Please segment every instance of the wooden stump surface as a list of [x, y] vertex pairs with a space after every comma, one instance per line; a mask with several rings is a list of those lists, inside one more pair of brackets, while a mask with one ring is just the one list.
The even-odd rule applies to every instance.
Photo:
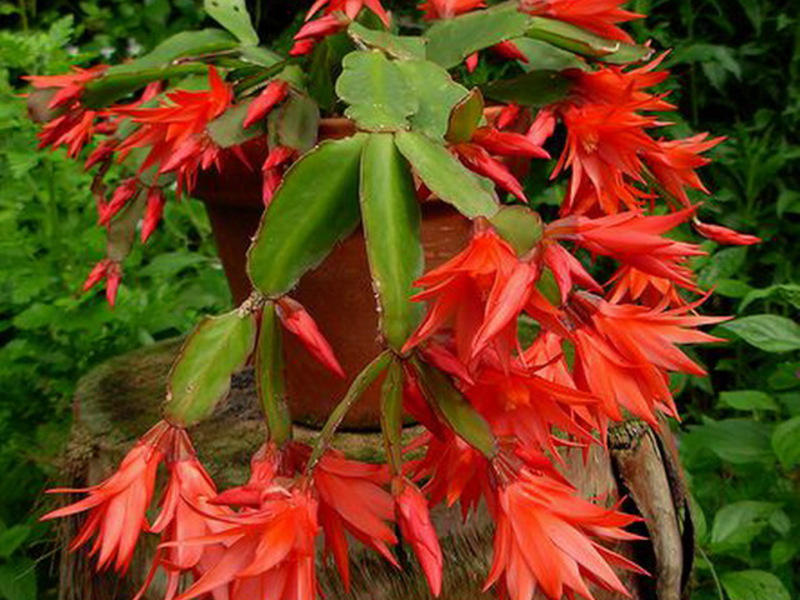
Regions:
[[[625, 498], [624, 510], [642, 515], [647, 521], [638, 530], [649, 540], [615, 548], [649, 569], [653, 578], [634, 577], [627, 573], [620, 573], [635, 600], [682, 600], [691, 566], [692, 533], [679, 476], [670, 442], [639, 421], [624, 423], [611, 432], [608, 452], [594, 447], [585, 463], [578, 452], [568, 456], [568, 476], [586, 497]], [[61, 483], [71, 486], [91, 485], [109, 476], [134, 441], [159, 419], [166, 376], [180, 346], [180, 338], [155, 344], [104, 363], [80, 380], [74, 402], [75, 419]], [[217, 409], [214, 416], [190, 431], [199, 456], [221, 489], [247, 481], [250, 457], [264, 442], [263, 418], [256, 402], [252, 370], [246, 369], [233, 378], [230, 395]], [[456, 509], [448, 511], [437, 506], [432, 515], [442, 538], [445, 567], [443, 600], [474, 600], [495, 597], [481, 591], [492, 553], [492, 526], [486, 514], [475, 515], [463, 525]], [[351, 598], [359, 600], [422, 600], [430, 597], [420, 572], [408, 553], [401, 552], [402, 573], [378, 557], [359, 549], [352, 553], [353, 590], [346, 597], [333, 568], [326, 564], [319, 569], [321, 585], [328, 599]], [[65, 548], [78, 527], [77, 519], [60, 523], [62, 544], [60, 600], [127, 600], [134, 596], [149, 566], [152, 546], [139, 548], [128, 577], [95, 573], [85, 552], [70, 553]], [[379, 433], [344, 433], [337, 435], [335, 446], [358, 460], [375, 461], [384, 457]], [[162, 599], [162, 582], [156, 581], [145, 599]], [[613, 600], [621, 596], [597, 591], [597, 600]], [[301, 439], [316, 433], [299, 427], [296, 436]], [[416, 433], [412, 427], [405, 434], [410, 439]]]

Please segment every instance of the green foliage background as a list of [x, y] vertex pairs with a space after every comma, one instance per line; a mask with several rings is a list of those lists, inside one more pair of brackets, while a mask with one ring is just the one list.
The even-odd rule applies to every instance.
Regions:
[[[681, 450], [694, 495], [700, 554], [693, 600], [789, 600], [800, 595], [800, 345], [798, 268], [800, 249], [800, 6], [796, 0], [637, 0], [630, 7], [651, 17], [632, 26], [639, 39], [652, 39], [656, 48], [675, 48], [665, 61], [676, 76], [672, 97], [679, 105], [675, 128], [682, 136], [700, 130], [729, 137], [713, 154], [716, 163], [702, 173], [714, 197], [704, 212], [707, 219], [762, 236], [766, 243], [748, 248], [706, 246], [711, 254], [699, 264], [701, 281], [716, 285], [716, 296], [704, 310], [738, 317], [715, 332], [734, 341], [697, 352], [712, 374], [708, 380], [676, 379], [685, 420], [679, 425]], [[37, 153], [34, 127], [26, 118], [21, 74], [58, 73], [70, 65], [120, 59], [150, 47], [167, 34], [203, 23], [202, 12], [193, 0], [87, 0], [83, 2], [0, 0], [0, 391], [0, 598], [19, 600], [54, 597], [51, 530], [36, 523], [43, 489], [56, 472], [56, 459], [69, 430], [69, 401], [78, 377], [106, 358], [186, 331], [200, 313], [216, 311], [230, 302], [203, 208], [193, 200], [168, 204], [164, 225], [146, 248], [138, 248], [128, 261], [117, 308], [110, 312], [99, 294], [80, 295], [81, 281], [104, 250], [86, 175], [60, 153]], [[251, 6], [263, 32], [274, 34], [296, 19], [297, 2], [265, 2], [266, 8]], [[409, 1], [391, 3], [407, 12]]]

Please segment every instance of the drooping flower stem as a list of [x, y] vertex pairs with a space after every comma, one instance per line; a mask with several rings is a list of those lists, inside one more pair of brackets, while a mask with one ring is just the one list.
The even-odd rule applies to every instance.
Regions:
[[280, 447], [292, 438], [292, 423], [286, 400], [282, 333], [278, 324], [275, 306], [273, 302], [269, 302], [263, 307], [260, 326], [256, 358], [257, 387], [259, 399], [263, 408], [269, 431], [269, 439]]
[[342, 400], [331, 413], [317, 439], [304, 471], [309, 476], [332, 440], [333, 436], [350, 409], [366, 390], [387, 367], [391, 359], [392, 354], [388, 351], [384, 351], [363, 369], [353, 382]]
[[402, 401], [403, 397], [402, 384], [402, 367], [399, 361], [395, 359], [388, 367], [386, 377], [382, 386], [381, 395], [381, 426], [388, 464], [393, 476], [401, 475], [402, 471], [402, 442], [401, 438], [402, 426]]

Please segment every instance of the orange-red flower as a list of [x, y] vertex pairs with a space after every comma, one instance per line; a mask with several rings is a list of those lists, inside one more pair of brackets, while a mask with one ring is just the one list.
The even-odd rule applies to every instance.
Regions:
[[90, 554], [97, 555], [97, 569], [112, 567], [122, 574], [130, 566], [136, 544], [142, 531], [147, 530], [146, 512], [150, 505], [154, 491], [157, 469], [163, 459], [174, 432], [167, 423], [162, 421], [146, 433], [127, 454], [116, 472], [100, 484], [84, 489], [53, 489], [49, 493], [87, 493], [86, 497], [65, 507], [50, 512], [41, 519], [46, 520], [65, 517], [89, 511], [87, 516], [78, 534], [71, 544], [70, 549], [77, 549], [95, 538]]
[[680, 295], [677, 284], [672, 280], [660, 277], [639, 270], [630, 266], [623, 266], [612, 276], [609, 282], [614, 284], [608, 299], [612, 304], [629, 303], [639, 303], [653, 308], [664, 305], [674, 307], [686, 305], [687, 301]]
[[83, 286], [83, 292], [87, 291], [102, 281], [106, 281], [106, 299], [110, 306], [114, 306], [122, 275], [121, 265], [116, 261], [107, 258], [98, 262], [93, 268], [89, 274]]
[[276, 309], [277, 314], [285, 328], [299, 339], [310, 353], [324, 366], [340, 377], [344, 377], [345, 373], [338, 361], [329, 343], [319, 329], [315, 321], [300, 303], [288, 297], [284, 297], [277, 301]]
[[178, 592], [182, 574], [191, 574], [198, 579], [208, 568], [208, 563], [217, 559], [224, 546], [203, 546], [186, 542], [219, 532], [231, 526], [222, 520], [234, 514], [226, 507], [209, 503], [216, 495], [215, 485], [197, 458], [186, 431], [176, 430], [174, 443], [167, 457], [169, 477], [162, 501], [161, 512], [150, 528], [151, 532], [161, 535], [161, 542], [168, 545], [160, 547], [157, 551], [150, 571], [139, 595], [145, 594], [159, 568], [163, 569], [167, 578], [165, 600], [172, 600]]
[[646, 129], [657, 126], [656, 118], [637, 114], [635, 105], [627, 104], [610, 105], [602, 104], [568, 105], [561, 110], [561, 117], [567, 129], [567, 144], [553, 173], [553, 177], [566, 168], [571, 168], [569, 190], [562, 209], [562, 213], [587, 213], [598, 207], [603, 214], [615, 214], [623, 207], [637, 210], [645, 193], [635, 187], [633, 183], [646, 184], [642, 171], [644, 165], [642, 155], [646, 151], [657, 152], [659, 145], [647, 134]]
[[382, 6], [380, 0], [317, 0], [308, 11], [306, 19], [308, 20], [321, 10], [327, 15], [339, 11], [345, 13], [349, 19], [355, 19], [364, 7], [365, 7], [379, 17], [385, 26], [389, 27], [389, 17], [385, 10]]
[[101, 76], [108, 69], [108, 65], [97, 65], [88, 69], [72, 66], [70, 73], [51, 76], [26, 76], [22, 78], [30, 83], [35, 89], [51, 89], [56, 90], [47, 107], [53, 109], [74, 105], [83, 95], [86, 84]]
[[[525, 448], [548, 451], [557, 459], [556, 446], [564, 443], [567, 436], [573, 439], [569, 444], [590, 444], [597, 441], [590, 432], [596, 428], [595, 406], [599, 401], [592, 394], [576, 389], [571, 379], [564, 385], [545, 378], [538, 370], [554, 359], [550, 356], [544, 364], [525, 364], [524, 359], [530, 358], [532, 354], [524, 353], [523, 359], [515, 360], [509, 368], [503, 369], [501, 364], [482, 364], [473, 375], [474, 383], [461, 385], [462, 393], [490, 424], [493, 432], [499, 438], [516, 438]], [[556, 430], [566, 437], [560, 439]]]
[[477, 509], [482, 498], [491, 504], [493, 497], [489, 468], [490, 464], [486, 457], [448, 429], [442, 439], [425, 432], [413, 443], [412, 447], [426, 447], [425, 457], [409, 466], [409, 472], [417, 480], [425, 480], [424, 492], [428, 495], [432, 506], [443, 501], [447, 507], [451, 507], [458, 501], [464, 520], [471, 511]]
[[538, 293], [533, 285], [538, 274], [537, 265], [518, 259], [512, 248], [491, 229], [484, 229], [475, 233], [467, 248], [449, 261], [424, 275], [414, 285], [425, 290], [412, 297], [414, 301], [432, 300], [431, 305], [424, 320], [405, 345], [405, 351], [413, 348], [447, 325], [452, 325], [458, 354], [464, 364], [469, 364], [488, 348], [495, 348], [500, 356], [509, 356], [516, 343], [516, 320]]
[[318, 522], [318, 503], [306, 486], [296, 485], [289, 488], [275, 484], [258, 509], [240, 512], [227, 519], [230, 527], [218, 533], [195, 539], [183, 543], [202, 546], [223, 544], [224, 548], [216, 562], [184, 592], [176, 600], [187, 600], [203, 596], [223, 586], [229, 586], [232, 598], [244, 598], [249, 593], [258, 590], [261, 596], [281, 600], [297, 600], [313, 598], [316, 593], [315, 540], [320, 530]]
[[627, 0], [520, 0], [520, 10], [530, 14], [548, 17], [569, 23], [596, 33], [603, 37], [628, 42], [632, 41], [631, 36], [616, 25], [645, 16], [619, 8]]
[[479, 8], [484, 8], [486, 4], [485, 0], [427, 0], [419, 5], [419, 9], [423, 11], [423, 17], [427, 20], [448, 19], [463, 13], [470, 12]]
[[762, 240], [756, 236], [741, 233], [736, 231], [719, 225], [704, 223], [696, 219], [693, 222], [694, 228], [703, 236], [708, 239], [721, 244], [738, 245], [753, 245], [761, 242]]
[[686, 188], [696, 189], [705, 193], [709, 193], [697, 174], [695, 170], [706, 165], [711, 161], [700, 154], [709, 150], [725, 140], [721, 137], [715, 138], [708, 138], [708, 134], [703, 133], [683, 139], [673, 140], [659, 140], [657, 150], [651, 150], [644, 153], [644, 160], [660, 186], [673, 198], [677, 200], [684, 206], [690, 206], [690, 201], [686, 192]]
[[289, 84], [283, 80], [277, 79], [270, 81], [261, 93], [253, 100], [248, 109], [245, 119], [242, 124], [243, 128], [248, 128], [256, 122], [262, 119], [271, 112], [273, 108], [283, 101], [287, 97], [289, 90]]
[[571, 339], [575, 347], [574, 378], [579, 387], [591, 392], [601, 399], [604, 410], [612, 420], [621, 420], [623, 408], [651, 423], [656, 424], [655, 411], [659, 410], [671, 416], [678, 416], [668, 384], [667, 374], [671, 371], [704, 376], [706, 372], [678, 348], [678, 344], [716, 342], [720, 339], [693, 328], [703, 325], [717, 323], [727, 318], [691, 315], [687, 313], [696, 307], [698, 303], [666, 309], [662, 306], [654, 308], [625, 304], [613, 304], [580, 292], [570, 299], [568, 311], [573, 331]]
[[432, 524], [426, 498], [414, 484], [402, 478], [398, 478], [397, 485], [401, 489], [396, 494], [397, 521], [404, 541], [410, 544], [422, 568], [432, 594], [437, 597], [441, 594], [442, 582], [442, 566], [443, 558], [437, 534]]
[[496, 526], [493, 562], [486, 584], [487, 588], [501, 580], [511, 600], [531, 600], [535, 592], [540, 591], [550, 600], [559, 600], [565, 595], [592, 598], [587, 581], [625, 597], [629, 594], [610, 565], [616, 565], [644, 574], [641, 569], [623, 557], [603, 547], [593, 537], [609, 540], [632, 539], [637, 537], [622, 529], [638, 519], [611, 509], [607, 509], [580, 498], [572, 486], [524, 467], [516, 476], [502, 483], [498, 491]]
[[622, 263], [654, 276], [670, 280], [688, 289], [696, 290], [691, 269], [686, 264], [690, 257], [706, 254], [696, 245], [667, 238], [662, 235], [694, 216], [695, 208], [691, 207], [681, 211], [664, 215], [646, 216], [639, 211], [630, 211], [593, 219], [580, 216], [570, 216], [548, 224], [546, 235], [551, 239], [572, 241], [596, 255], [609, 256]]
[[209, 169], [212, 165], [220, 166], [221, 150], [211, 139], [206, 130], [207, 125], [230, 107], [233, 99], [233, 90], [222, 78], [215, 67], [209, 66], [209, 89], [200, 91], [176, 90], [167, 93], [157, 107], [132, 107], [120, 106], [109, 109], [110, 115], [128, 117], [140, 126], [117, 147], [121, 160], [134, 148], [150, 148], [149, 152], [139, 170], [144, 171], [156, 165], [159, 173], [175, 172], [178, 176], [179, 192], [193, 188], [199, 169]]

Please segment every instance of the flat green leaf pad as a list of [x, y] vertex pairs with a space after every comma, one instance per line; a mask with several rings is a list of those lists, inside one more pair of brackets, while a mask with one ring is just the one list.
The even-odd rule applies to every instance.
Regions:
[[496, 195], [483, 186], [477, 176], [461, 164], [444, 146], [417, 132], [398, 132], [395, 137], [398, 148], [413, 167], [418, 176], [433, 193], [442, 200], [451, 204], [467, 217], [473, 219], [479, 217], [491, 217], [498, 211], [499, 205]]
[[397, 65], [380, 52], [357, 51], [349, 54], [343, 59], [343, 71], [336, 84], [336, 94], [349, 105], [344, 114], [354, 120], [360, 129], [368, 131], [392, 131], [408, 128], [408, 118], [415, 113], [418, 107], [417, 98]]
[[255, 287], [267, 296], [276, 298], [286, 294], [295, 286], [302, 275], [319, 264], [329, 253], [338, 241], [350, 234], [359, 223], [359, 207], [358, 188], [361, 153], [367, 136], [360, 134], [347, 139], [324, 142], [300, 159], [288, 172], [265, 214], [248, 254], [248, 272]]
[[380, 306], [380, 325], [383, 336], [392, 349], [398, 352], [418, 324], [422, 314], [422, 305], [410, 301], [413, 283], [423, 272], [424, 260], [420, 237], [420, 211], [410, 167], [397, 149], [392, 134], [371, 134], [365, 146], [361, 166], [361, 187], [360, 192], [362, 215], [366, 238], [367, 251], [374, 287]]
[[237, 371], [243, 368], [254, 347], [257, 327], [254, 315], [250, 313], [242, 314], [237, 310], [217, 317], [205, 317], [185, 342], [169, 376], [165, 413], [171, 421], [184, 426], [191, 426], [210, 416], [218, 402], [227, 396], [230, 388], [230, 378]]
[[258, 35], [253, 27], [250, 17], [245, 4], [244, 0], [205, 0], [204, 4], [204, 8], [208, 15], [229, 31], [244, 44], [249, 45], [257, 45], [259, 41]]

